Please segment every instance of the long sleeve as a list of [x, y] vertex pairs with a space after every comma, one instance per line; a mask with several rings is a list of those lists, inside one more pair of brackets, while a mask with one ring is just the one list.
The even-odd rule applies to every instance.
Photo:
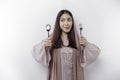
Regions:
[[49, 65], [49, 60], [50, 62], [51, 58], [49, 51], [47, 51], [43, 43], [43, 42], [40, 43], [35, 45], [32, 50], [32, 55], [35, 60], [39, 63], [47, 66]]
[[95, 45], [91, 43], [87, 42], [87, 43], [84, 49], [84, 57], [85, 63], [82, 64], [83, 67], [85, 67], [85, 66], [90, 64], [94, 62], [97, 58], [100, 53], [100, 49]]

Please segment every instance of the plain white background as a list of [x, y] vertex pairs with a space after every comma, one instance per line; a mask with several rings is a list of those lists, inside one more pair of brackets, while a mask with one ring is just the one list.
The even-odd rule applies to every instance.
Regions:
[[80, 22], [83, 26], [84, 30], [83, 29], [83, 34], [87, 39], [88, 41], [93, 43], [97, 45], [101, 50], [101, 53], [96, 61], [92, 64], [85, 68], [85, 80], [120, 80], [120, 49], [120, 35], [119, 37], [120, 31], [119, 32], [120, 26], [120, 1], [118, 0], [0, 0], [0, 80], [46, 80], [46, 75], [47, 70], [46, 67], [41, 65], [34, 60], [31, 54], [32, 47], [43, 39], [47, 37], [47, 33], [45, 29], [45, 25], [49, 23], [50, 25], [51, 23], [52, 28], [51, 32], [52, 32], [56, 16], [60, 9], [67, 9], [71, 11], [71, 13], [72, 11], [77, 27]]

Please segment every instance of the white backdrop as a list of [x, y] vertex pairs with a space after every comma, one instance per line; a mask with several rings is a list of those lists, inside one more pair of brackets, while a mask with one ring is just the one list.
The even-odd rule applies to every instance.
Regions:
[[[85, 68], [85, 80], [120, 80], [120, 50], [119, 52], [120, 44], [120, 38], [119, 34], [120, 34], [119, 28], [120, 24], [120, 1], [118, 0], [0, 0], [0, 80], [46, 80], [46, 74], [47, 68], [37, 63], [33, 58], [31, 54], [31, 50], [33, 46], [34, 45], [38, 43], [43, 39], [47, 37], [47, 33], [45, 29], [45, 25], [49, 23], [50, 25], [54, 26], [55, 19], [59, 10], [63, 9], [67, 9], [71, 11], [73, 14], [77, 27], [80, 22], [83, 26], [84, 30], [83, 29], [83, 34], [87, 39], [90, 42], [94, 43], [101, 48], [101, 53], [97, 60], [92, 64]], [[52, 26], [52, 28], [51, 33], [53, 29], [53, 27]]]

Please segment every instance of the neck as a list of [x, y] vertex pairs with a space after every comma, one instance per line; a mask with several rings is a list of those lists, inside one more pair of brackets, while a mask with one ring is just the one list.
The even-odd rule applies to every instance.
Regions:
[[62, 32], [61, 36], [62, 40], [68, 40], [68, 34], [64, 32]]
[[62, 32], [61, 36], [62, 42], [64, 46], [68, 46], [69, 45], [68, 34], [63, 32]]

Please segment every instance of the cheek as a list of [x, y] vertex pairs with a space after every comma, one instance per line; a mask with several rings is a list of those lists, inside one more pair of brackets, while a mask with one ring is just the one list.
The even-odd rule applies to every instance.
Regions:
[[59, 23], [60, 27], [62, 24], [60, 21]]
[[69, 23], [72, 25], [73, 23], [74, 22]]
[[73, 22], [71, 21], [67, 23], [70, 25], [68, 26], [72, 26]]
[[72, 27], [71, 25], [70, 30], [71, 32]]
[[70, 31], [72, 28], [73, 24], [70, 24]]
[[61, 21], [59, 25], [60, 27], [61, 29], [64, 25]]
[[61, 29], [62, 24], [59, 24], [59, 25]]
[[72, 27], [72, 23], [70, 23], [69, 26]]

